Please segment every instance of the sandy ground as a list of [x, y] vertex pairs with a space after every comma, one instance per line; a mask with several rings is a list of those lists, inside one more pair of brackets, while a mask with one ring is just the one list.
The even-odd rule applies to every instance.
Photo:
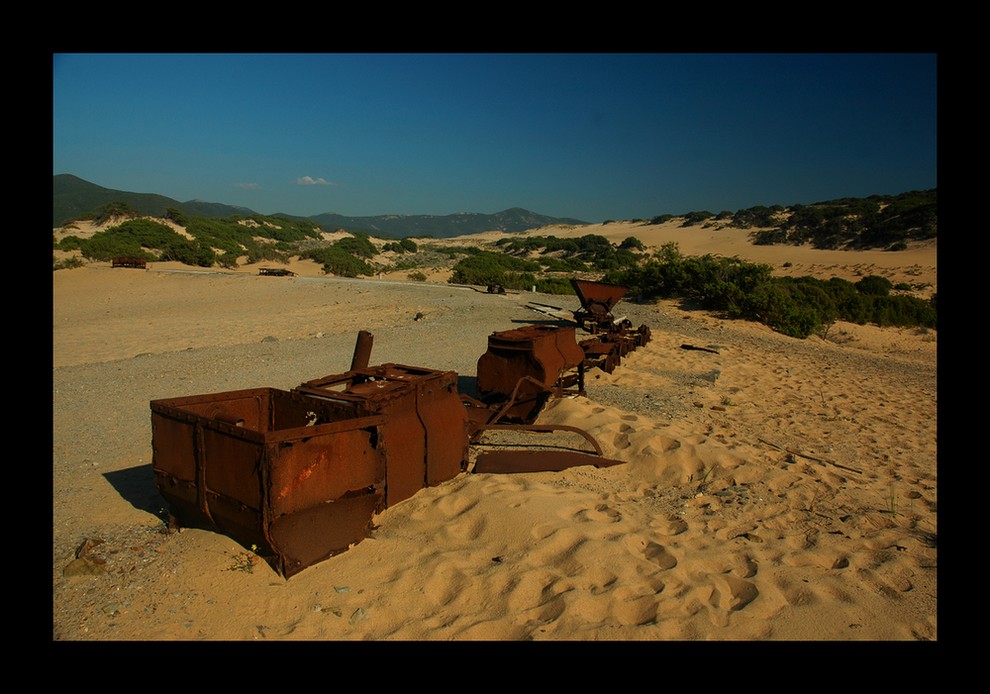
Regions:
[[[652, 328], [653, 341], [626, 357], [615, 373], [590, 376], [587, 397], [553, 400], [539, 421], [583, 427], [620, 466], [522, 474], [462, 474], [383, 511], [370, 538], [286, 580], [227, 536], [195, 528], [166, 533], [167, 510], [153, 483], [150, 400], [255, 387], [291, 388], [300, 382], [347, 370], [358, 329], [375, 333], [372, 363], [392, 362], [457, 371], [468, 389], [489, 334], [547, 318], [527, 307], [533, 300], [577, 309], [576, 298], [530, 294], [494, 295], [441, 283], [326, 279], [312, 262], [294, 262], [295, 277], [259, 277], [255, 268], [211, 273], [164, 263], [143, 271], [96, 264], [53, 274], [53, 639], [63, 641], [150, 640], [937, 640], [937, 332], [836, 324], [825, 339], [794, 340], [751, 323], [724, 320], [665, 301], [647, 306], [623, 302], [621, 313]], [[675, 240], [686, 255], [708, 252], [773, 264], [778, 271], [854, 278], [871, 273], [936, 288], [934, 245], [898, 252], [832, 252], [747, 245], [744, 232], [615, 225], [533, 232], [636, 236], [652, 246]]]

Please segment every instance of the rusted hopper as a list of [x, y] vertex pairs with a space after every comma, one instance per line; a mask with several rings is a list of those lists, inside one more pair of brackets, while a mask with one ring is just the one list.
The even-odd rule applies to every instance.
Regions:
[[614, 319], [611, 311], [625, 295], [628, 291], [627, 287], [619, 285], [571, 278], [570, 282], [581, 304], [581, 309], [574, 312], [575, 320], [580, 327], [592, 333], [611, 330]]
[[173, 524], [211, 529], [226, 534], [265, 558], [279, 574], [287, 578], [308, 566], [343, 551], [366, 536], [374, 513], [385, 507], [386, 468], [380, 433], [385, 417], [360, 414], [339, 404], [270, 388], [244, 390], [151, 401], [153, 466], [157, 489], [169, 504]]
[[568, 326], [530, 325], [515, 329], [493, 333], [489, 336], [487, 352], [480, 357], [477, 366], [477, 389], [481, 400], [489, 406], [507, 403], [507, 408], [500, 413], [500, 419], [524, 422], [532, 422], [550, 395], [560, 396], [567, 392], [584, 393], [584, 353], [575, 340], [575, 328]]
[[379, 429], [378, 445], [385, 458], [385, 505], [390, 506], [410, 497], [424, 487], [434, 486], [454, 477], [466, 468], [468, 441], [467, 413], [458, 393], [456, 372], [393, 364], [384, 364], [308, 381], [293, 389], [294, 393], [329, 402], [350, 412], [353, 417], [381, 416], [385, 419]]
[[598, 367], [610, 374], [621, 362], [622, 357], [649, 342], [651, 335], [649, 327], [645, 325], [633, 330], [630, 320], [614, 318], [612, 310], [628, 291], [627, 287], [608, 283], [571, 279], [571, 283], [581, 303], [581, 309], [574, 312], [575, 322], [594, 337], [581, 341], [580, 345], [585, 354], [585, 370]]

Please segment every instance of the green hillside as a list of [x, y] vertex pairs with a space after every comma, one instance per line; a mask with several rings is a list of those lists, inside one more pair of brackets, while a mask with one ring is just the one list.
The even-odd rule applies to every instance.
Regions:
[[[329, 213], [306, 217], [280, 213], [269, 217], [311, 221], [329, 231], [340, 229], [355, 233], [362, 233], [388, 239], [399, 239], [411, 236], [430, 236], [444, 238], [494, 230], [517, 232], [552, 224], [588, 224], [584, 221], [568, 218], [556, 218], [538, 214], [519, 208], [513, 208], [493, 214], [461, 213], [443, 216], [425, 215], [386, 215], [362, 217], [352, 217]], [[69, 174], [54, 175], [53, 188], [53, 227], [59, 227], [75, 220], [93, 218], [100, 210], [113, 203], [122, 203], [138, 214], [162, 218], [170, 208], [187, 217], [223, 218], [235, 215], [258, 215], [254, 211], [247, 208], [195, 200], [182, 202], [160, 195], [128, 192], [104, 188]]]
[[174, 209], [188, 217], [199, 216], [215, 218], [239, 214], [253, 214], [248, 208], [196, 201], [183, 203], [161, 195], [146, 193], [135, 193], [104, 188], [69, 174], [60, 174], [53, 177], [53, 227], [58, 227], [75, 220], [92, 218], [102, 208], [113, 203], [123, 203], [139, 214], [162, 218], [168, 209]]

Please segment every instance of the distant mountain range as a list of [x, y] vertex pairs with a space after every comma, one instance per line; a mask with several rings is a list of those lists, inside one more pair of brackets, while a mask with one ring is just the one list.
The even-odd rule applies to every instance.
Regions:
[[[307, 217], [282, 213], [268, 216], [311, 220], [327, 231], [342, 229], [353, 232], [365, 232], [380, 238], [400, 238], [425, 235], [442, 238], [495, 230], [518, 232], [553, 224], [568, 224], [583, 225], [589, 222], [570, 218], [558, 218], [542, 215], [520, 208], [511, 208], [494, 214], [460, 213], [439, 216], [431, 215], [390, 215], [354, 217], [328, 213]], [[174, 209], [189, 217], [221, 218], [236, 215], [255, 215], [259, 213], [244, 207], [195, 200], [182, 202], [157, 194], [135, 193], [105, 188], [69, 174], [58, 174], [53, 177], [53, 227], [59, 227], [71, 221], [87, 217], [109, 203], [122, 202], [141, 214], [163, 218], [167, 209]]]

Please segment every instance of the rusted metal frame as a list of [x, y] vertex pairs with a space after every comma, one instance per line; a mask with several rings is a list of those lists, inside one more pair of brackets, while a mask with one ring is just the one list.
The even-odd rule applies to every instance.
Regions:
[[[205, 425], [204, 421], [209, 423], [210, 427], [229, 435], [255, 443], [291, 441], [297, 439], [297, 430], [281, 431], [272, 429], [266, 432], [261, 432], [234, 424], [225, 419], [216, 417], [208, 419], [182, 411], [170, 406], [158, 404], [152, 409], [158, 414], [193, 424], [200, 438]], [[386, 418], [380, 415], [371, 415], [314, 425], [306, 429], [314, 436], [339, 433], [378, 426], [384, 423]]]
[[530, 382], [536, 385], [541, 391], [535, 394], [537, 400], [541, 395], [548, 396], [552, 393], [546, 389], [545, 385], [533, 377], [528, 375], [520, 378], [517, 382], [509, 398], [503, 406], [489, 419], [489, 423], [494, 423], [499, 421], [507, 412], [511, 410], [516, 403], [520, 387], [525, 382]]
[[567, 425], [563, 425], [547, 424], [543, 425], [531, 424], [489, 424], [479, 427], [479, 432], [492, 430], [499, 431], [525, 431], [542, 432], [567, 431], [579, 434], [589, 442], [593, 447], [598, 456], [604, 456], [603, 449], [596, 439], [587, 431], [578, 427]]
[[562, 373], [558, 379], [554, 386], [554, 394], [558, 397], [562, 397], [568, 395], [586, 396], [585, 383], [585, 364], [586, 360], [582, 360], [576, 367], [576, 372]]

